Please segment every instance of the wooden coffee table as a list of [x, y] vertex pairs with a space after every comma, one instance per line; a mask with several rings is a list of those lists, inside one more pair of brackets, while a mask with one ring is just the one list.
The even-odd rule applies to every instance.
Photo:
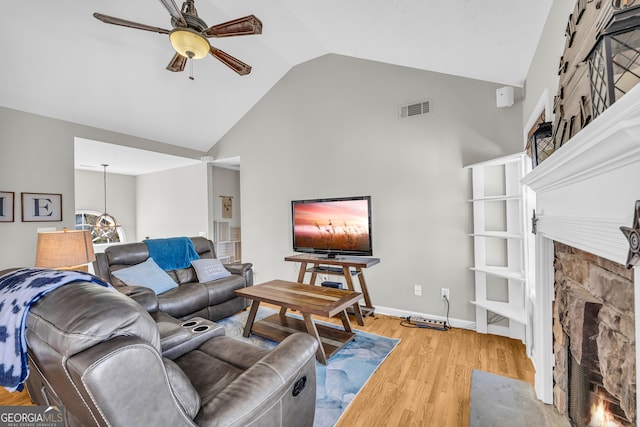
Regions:
[[[358, 305], [358, 301], [362, 298], [362, 293], [325, 287], [321, 287], [280, 280], [274, 280], [265, 283], [241, 289], [235, 291], [238, 296], [248, 298], [253, 300], [248, 318], [244, 329], [243, 336], [247, 337], [250, 333], [279, 342], [295, 332], [305, 332], [313, 336], [318, 341], [317, 360], [327, 365], [327, 359], [355, 337], [345, 308]], [[254, 323], [260, 302], [267, 302], [281, 307], [280, 313], [273, 315]], [[315, 323], [312, 314], [328, 317], [340, 315], [344, 330]], [[303, 320], [292, 317], [286, 315], [287, 309], [297, 310], [301, 313]], [[355, 314], [362, 322], [362, 312]]]

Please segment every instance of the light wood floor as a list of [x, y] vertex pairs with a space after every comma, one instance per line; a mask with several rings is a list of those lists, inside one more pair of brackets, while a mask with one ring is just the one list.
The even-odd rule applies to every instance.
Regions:
[[[366, 326], [361, 327], [352, 322], [356, 328], [381, 335], [401, 339], [400, 343], [369, 381], [351, 404], [336, 427], [348, 427], [435, 426], [442, 427], [453, 426], [467, 427], [469, 423], [470, 386], [472, 369], [477, 369], [533, 383], [534, 370], [530, 360], [526, 357], [524, 345], [519, 341], [493, 335], [485, 335], [462, 329], [451, 329], [445, 332], [402, 327], [398, 318], [377, 315], [365, 319]], [[28, 393], [9, 393], [0, 387], [0, 406], [31, 405]]]
[[400, 325], [400, 319], [381, 315], [366, 318], [366, 326], [359, 329], [393, 338], [400, 338], [401, 342], [363, 388], [336, 426], [340, 427], [411, 426], [465, 427], [469, 425], [471, 375], [473, 368], [533, 383], [534, 379], [534, 367], [526, 355], [524, 344], [519, 341], [494, 335], [486, 335], [467, 330], [454, 328], [444, 332], [429, 329], [407, 328]]

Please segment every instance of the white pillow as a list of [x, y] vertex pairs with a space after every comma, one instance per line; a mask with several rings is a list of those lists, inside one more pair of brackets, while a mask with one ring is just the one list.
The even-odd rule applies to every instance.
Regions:
[[200, 259], [191, 261], [191, 264], [195, 270], [197, 276], [200, 283], [203, 283], [222, 278], [230, 276], [231, 274], [224, 266], [220, 260], [211, 258]]
[[145, 261], [133, 266], [117, 270], [111, 273], [111, 274], [130, 286], [142, 286], [152, 289], [157, 295], [175, 288], [179, 285], [163, 270], [158, 266], [152, 258], [149, 258]]

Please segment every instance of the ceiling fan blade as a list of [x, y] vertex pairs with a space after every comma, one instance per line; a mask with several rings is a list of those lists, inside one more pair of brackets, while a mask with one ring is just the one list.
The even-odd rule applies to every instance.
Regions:
[[219, 49], [212, 47], [210, 51], [211, 54], [223, 63], [240, 75], [245, 75], [250, 73], [252, 67], [246, 64], [223, 51]]
[[178, 8], [173, 0], [160, 0], [163, 5], [167, 10], [171, 16], [171, 17], [175, 19], [180, 26], [187, 27], [187, 25], [179, 8]]
[[258, 18], [253, 15], [250, 15], [245, 17], [233, 20], [213, 26], [204, 31], [204, 35], [208, 37], [225, 37], [243, 35], [262, 34], [262, 23]]
[[157, 27], [147, 25], [139, 23], [105, 15], [98, 13], [94, 13], [93, 16], [97, 19], [105, 23], [117, 25], [131, 28], [144, 30], [158, 33], [163, 34], [168, 34], [169, 30]]
[[166, 69], [173, 72], [179, 72], [183, 71], [187, 62], [188, 58], [185, 57], [177, 53], [173, 56], [173, 57], [169, 64], [167, 65]]

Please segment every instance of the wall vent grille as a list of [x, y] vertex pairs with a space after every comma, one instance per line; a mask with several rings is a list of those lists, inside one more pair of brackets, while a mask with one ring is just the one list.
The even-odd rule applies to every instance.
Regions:
[[402, 105], [401, 105], [399, 110], [400, 118], [406, 118], [415, 116], [422, 115], [429, 113], [431, 109], [431, 100], [426, 100], [418, 102]]

